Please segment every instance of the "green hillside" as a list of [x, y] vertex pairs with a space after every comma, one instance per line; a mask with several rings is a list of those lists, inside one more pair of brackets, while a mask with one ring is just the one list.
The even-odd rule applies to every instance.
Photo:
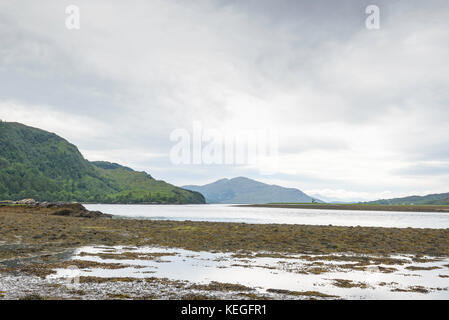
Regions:
[[449, 205], [449, 193], [442, 193], [440, 194], [431, 194], [424, 196], [411, 196], [399, 198], [388, 199], [384, 199], [368, 202], [370, 204], [382, 204], [395, 205], [393, 204], [402, 205]]
[[129, 168], [117, 164], [106, 162], [89, 162], [82, 156], [77, 147], [55, 134], [18, 123], [0, 122], [0, 199], [6, 199], [17, 200], [25, 198], [33, 198], [39, 201], [70, 201], [116, 203], [205, 203], [204, 197], [199, 193], [186, 190], [155, 179], [145, 172], [137, 172]]

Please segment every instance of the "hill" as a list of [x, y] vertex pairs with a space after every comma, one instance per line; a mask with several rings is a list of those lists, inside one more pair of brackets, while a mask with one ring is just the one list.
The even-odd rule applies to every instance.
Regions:
[[0, 122], [0, 199], [6, 199], [17, 200], [25, 198], [33, 198], [39, 201], [69, 201], [115, 203], [205, 203], [204, 197], [200, 193], [185, 190], [162, 181], [155, 180], [148, 174], [144, 172], [138, 172], [118, 164], [103, 161], [97, 162], [90, 162], [84, 158], [75, 145], [52, 133], [18, 123]]
[[374, 201], [368, 202], [366, 203], [373, 204], [386, 204], [409, 205], [449, 205], [449, 193], [442, 193], [440, 194], [431, 194], [423, 196], [411, 196], [399, 198], [387, 199], [382, 199]]
[[222, 179], [212, 183], [201, 186], [189, 185], [182, 187], [186, 189], [199, 192], [205, 196], [207, 203], [252, 204], [258, 204], [278, 202], [312, 202], [313, 198], [297, 189], [280, 187], [282, 186], [265, 184], [245, 177], [239, 177], [231, 179]]

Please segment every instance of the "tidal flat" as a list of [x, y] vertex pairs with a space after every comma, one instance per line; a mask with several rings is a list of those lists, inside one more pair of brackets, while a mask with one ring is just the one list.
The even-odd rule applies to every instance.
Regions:
[[449, 229], [430, 229], [322, 226], [229, 223], [92, 218], [61, 216], [19, 208], [0, 209], [0, 299], [379, 299], [449, 299]]

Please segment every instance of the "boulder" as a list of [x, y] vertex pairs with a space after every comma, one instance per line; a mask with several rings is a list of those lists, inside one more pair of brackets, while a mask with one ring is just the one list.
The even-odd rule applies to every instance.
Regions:
[[28, 199], [24, 199], [17, 201], [17, 204], [32, 205], [33, 205], [37, 204], [36, 200], [29, 198]]

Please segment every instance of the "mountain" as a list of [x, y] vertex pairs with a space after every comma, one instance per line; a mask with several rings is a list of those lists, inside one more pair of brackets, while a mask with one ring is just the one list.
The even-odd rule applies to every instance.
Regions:
[[[186, 189], [199, 192], [205, 196], [207, 203], [252, 204], [260, 204], [278, 202], [312, 202], [312, 198], [301, 191], [297, 189], [290, 188], [286, 188], [279, 186], [266, 184], [243, 177], [239, 177], [231, 179], [222, 179], [212, 183], [201, 186], [189, 185], [182, 187]], [[315, 200], [319, 202], [323, 201]]]
[[366, 203], [373, 204], [395, 204], [402, 205], [400, 204], [409, 205], [413, 204], [418, 205], [449, 205], [449, 193], [442, 193], [440, 194], [431, 194], [423, 196], [411, 196], [399, 198], [388, 199], [384, 199], [368, 202]]
[[200, 193], [189, 191], [155, 179], [145, 172], [138, 172], [118, 164], [102, 161], [90, 162], [83, 157], [76, 146], [53, 133], [12, 122], [0, 122], [0, 199], [6, 199], [17, 200], [25, 198], [33, 198], [39, 201], [67, 201], [117, 203], [204, 203], [205, 199]]

